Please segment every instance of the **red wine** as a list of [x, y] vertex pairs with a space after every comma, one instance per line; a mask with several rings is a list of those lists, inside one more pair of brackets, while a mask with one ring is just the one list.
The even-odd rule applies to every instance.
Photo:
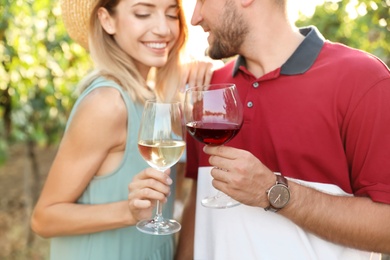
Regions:
[[227, 142], [233, 138], [239, 131], [242, 125], [231, 123], [213, 123], [193, 122], [189, 122], [186, 126], [189, 133], [197, 140], [203, 143], [210, 145], [221, 145]]

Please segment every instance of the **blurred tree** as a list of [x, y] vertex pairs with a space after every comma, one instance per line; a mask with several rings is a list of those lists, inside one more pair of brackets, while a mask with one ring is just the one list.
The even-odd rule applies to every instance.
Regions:
[[[8, 147], [15, 143], [21, 143], [25, 145], [26, 151], [25, 155], [30, 166], [28, 173], [32, 181], [26, 186], [27, 209], [31, 208], [35, 201], [38, 193], [39, 173], [40, 167], [36, 160], [35, 149], [37, 145], [47, 146], [58, 143], [62, 135], [68, 114], [77, 96], [75, 89], [76, 84], [88, 71], [92, 65], [85, 50], [71, 40], [66, 32], [61, 19], [61, 12], [58, 1], [44, 0], [0, 0], [0, 164], [6, 160]], [[340, 42], [350, 46], [364, 50], [374, 54], [390, 65], [390, 0], [335, 0], [325, 2], [317, 7], [313, 17], [308, 17], [301, 14], [296, 24], [302, 26], [313, 24], [317, 26], [327, 39]], [[27, 235], [27, 245], [31, 244], [32, 236]]]
[[[16, 143], [24, 144], [27, 168], [25, 181], [31, 180], [24, 184], [27, 212], [31, 211], [32, 205], [34, 205], [40, 190], [40, 168], [36, 158], [36, 145], [46, 146], [58, 143], [62, 134], [69, 111], [73, 104], [77, 95], [75, 87], [81, 76], [85, 75], [90, 68], [91, 64], [85, 50], [70, 40], [66, 32], [60, 17], [61, 12], [58, 1], [42, 0], [38, 1], [30, 0], [0, 0], [0, 132], [0, 163], [5, 161], [9, 145]], [[33, 236], [29, 233], [26, 239], [28, 245], [32, 243]]]
[[[8, 145], [17, 142], [23, 142], [44, 145], [56, 144], [61, 136], [68, 113], [76, 97], [75, 86], [79, 80], [91, 66], [88, 56], [84, 49], [71, 41], [65, 30], [61, 19], [58, 1], [42, 0], [38, 1], [28, 0], [0, 0], [0, 97], [0, 165], [5, 159]], [[390, 64], [390, 0], [332, 0], [318, 6], [313, 17], [307, 17], [301, 14], [296, 24], [300, 26], [315, 24], [324, 35], [328, 39], [370, 52], [382, 59], [385, 63]]]
[[335, 0], [331, 1], [327, 0], [321, 5], [317, 6], [313, 17], [306, 17], [301, 14], [297, 22], [297, 26], [303, 26], [313, 24], [317, 26], [319, 30], [323, 33], [324, 37], [332, 41], [340, 42], [352, 47], [364, 50], [377, 56], [390, 67], [390, 0]]
[[68, 113], [76, 98], [75, 87], [80, 77], [84, 75], [91, 65], [85, 50], [78, 45], [71, 42], [61, 21], [59, 5], [57, 1], [43, 0], [38, 1], [28, 0], [0, 0], [0, 55], [1, 59], [0, 70], [0, 114], [2, 119], [0, 123], [0, 148], [3, 152], [0, 158], [4, 160], [4, 150], [9, 143], [20, 142], [31, 142], [42, 145], [54, 144], [58, 142], [65, 124]]

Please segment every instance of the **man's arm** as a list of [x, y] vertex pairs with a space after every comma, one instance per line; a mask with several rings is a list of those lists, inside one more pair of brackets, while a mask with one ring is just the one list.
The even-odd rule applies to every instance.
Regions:
[[194, 180], [192, 186], [188, 199], [183, 212], [181, 224], [182, 224], [182, 228], [180, 232], [177, 250], [175, 260], [188, 260], [193, 259], [194, 249], [194, 232], [195, 220], [196, 200], [197, 186], [197, 182], [198, 181]]
[[369, 197], [333, 196], [289, 181], [292, 195], [291, 204], [278, 212], [288, 218], [301, 227], [330, 241], [350, 247], [357, 248], [362, 250], [386, 253], [390, 253], [390, 205], [382, 203], [373, 202]]

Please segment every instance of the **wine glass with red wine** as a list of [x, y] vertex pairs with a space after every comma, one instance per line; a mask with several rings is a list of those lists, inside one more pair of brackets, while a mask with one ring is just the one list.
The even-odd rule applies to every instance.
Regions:
[[[235, 84], [210, 84], [212, 85], [200, 86], [188, 89], [185, 94], [184, 109], [186, 128], [189, 134], [198, 141], [208, 145], [212, 145], [216, 146], [226, 144], [238, 133], [241, 128], [243, 120], [243, 108]], [[219, 191], [216, 195], [204, 198], [201, 202], [203, 206], [211, 208], [227, 208], [239, 205], [239, 202], [234, 200], [224, 193]]]
[[[148, 100], [145, 104], [141, 123], [139, 131], [138, 142], [139, 151], [144, 160], [152, 167], [163, 172], [177, 163], [181, 157], [185, 149], [184, 132], [182, 125], [182, 111], [180, 102], [162, 103]], [[162, 204], [157, 200], [155, 216], [153, 218], [139, 221], [136, 226], [138, 230], [148, 234], [159, 235], [165, 235], [172, 234], [179, 231], [181, 227], [180, 223], [175, 220], [164, 218], [162, 214]]]

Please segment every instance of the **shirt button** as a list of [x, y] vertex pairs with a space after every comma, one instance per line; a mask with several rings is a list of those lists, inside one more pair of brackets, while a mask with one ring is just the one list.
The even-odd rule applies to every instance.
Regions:
[[253, 107], [253, 102], [250, 102], [250, 100], [247, 104], [248, 109], [249, 108]]
[[252, 83], [254, 84], [252, 85], [254, 88], [258, 88], [259, 87], [259, 83], [258, 82], [254, 82], [256, 83]]

